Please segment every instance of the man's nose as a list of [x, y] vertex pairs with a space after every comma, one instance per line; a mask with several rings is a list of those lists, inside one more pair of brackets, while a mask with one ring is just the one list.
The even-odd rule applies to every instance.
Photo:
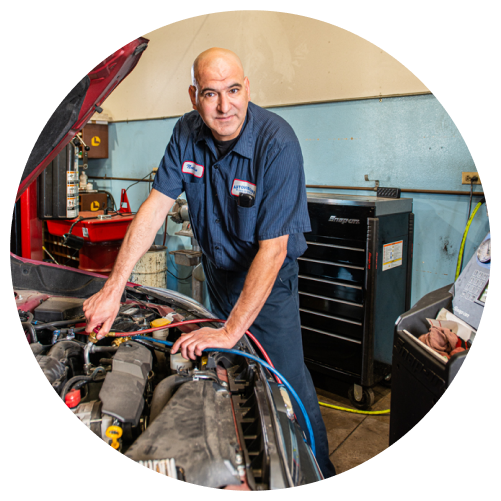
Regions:
[[230, 111], [231, 106], [230, 101], [227, 96], [223, 93], [222, 92], [219, 96], [218, 108], [221, 113], [225, 114]]

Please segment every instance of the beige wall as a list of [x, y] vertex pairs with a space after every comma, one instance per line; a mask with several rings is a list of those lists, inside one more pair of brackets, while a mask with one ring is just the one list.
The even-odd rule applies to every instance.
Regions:
[[360, 37], [327, 23], [295, 15], [257, 11], [237, 11], [196, 17], [164, 27], [146, 35], [150, 42], [137, 67], [106, 101], [104, 107], [114, 121], [145, 119], [177, 116], [191, 110], [188, 94], [191, 64], [198, 54], [209, 47], [218, 46], [233, 50], [241, 57], [245, 71], [250, 80], [252, 101], [265, 107], [318, 102], [428, 93], [428, 89], [406, 68], [388, 54]]

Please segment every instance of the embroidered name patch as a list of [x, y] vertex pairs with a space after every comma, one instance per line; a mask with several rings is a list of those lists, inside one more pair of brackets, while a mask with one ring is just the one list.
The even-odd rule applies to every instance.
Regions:
[[252, 183], [243, 180], [235, 179], [233, 183], [231, 192], [233, 196], [238, 196], [242, 193], [251, 195], [255, 197], [256, 195], [256, 185]]
[[191, 161], [187, 161], [183, 163], [182, 168], [182, 172], [185, 173], [191, 174], [198, 178], [202, 178], [204, 171], [204, 166], [200, 165], [197, 164]]

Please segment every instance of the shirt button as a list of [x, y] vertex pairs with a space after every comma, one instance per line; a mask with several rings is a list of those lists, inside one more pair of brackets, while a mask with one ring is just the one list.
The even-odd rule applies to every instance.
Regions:
[[214, 165], [215, 170], [216, 169], [219, 169], [219, 165], [215, 164], [217, 165]]
[[219, 250], [220, 247], [219, 246], [215, 246], [215, 250]]
[[220, 219], [216, 219], [215, 222], [215, 223], [219, 223], [220, 221]]

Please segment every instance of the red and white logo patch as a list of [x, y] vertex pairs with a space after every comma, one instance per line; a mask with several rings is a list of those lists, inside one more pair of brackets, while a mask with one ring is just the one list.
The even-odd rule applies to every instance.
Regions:
[[185, 173], [191, 174], [198, 178], [202, 178], [204, 171], [204, 166], [200, 165], [197, 164], [191, 161], [185, 161], [182, 166], [182, 172]]
[[241, 193], [245, 194], [249, 194], [255, 197], [256, 195], [256, 185], [252, 183], [243, 180], [235, 179], [232, 186], [231, 194], [238, 197]]

